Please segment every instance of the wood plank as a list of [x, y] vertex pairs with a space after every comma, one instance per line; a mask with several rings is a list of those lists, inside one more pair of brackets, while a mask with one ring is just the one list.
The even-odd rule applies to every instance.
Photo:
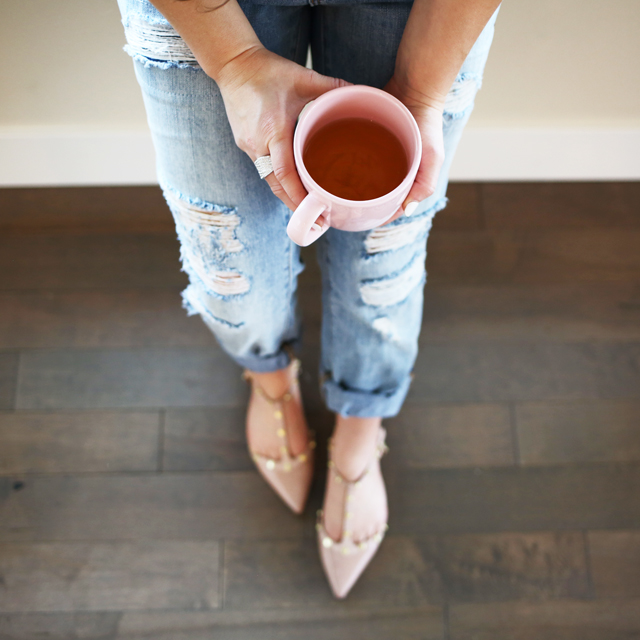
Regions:
[[75, 612], [70, 613], [0, 614], [0, 637], [4, 640], [41, 640], [45, 638], [53, 640], [113, 640], [116, 636], [119, 622], [122, 617], [122, 612]]
[[108, 472], [131, 471], [149, 471], [157, 469], [159, 441], [159, 414], [152, 412], [123, 412], [32, 413], [28, 412], [0, 414], [0, 474]]
[[[349, 595], [350, 606], [374, 608], [382, 601], [388, 606], [420, 606], [448, 601], [481, 601], [534, 598], [583, 597], [589, 592], [583, 538], [581, 533], [509, 533], [485, 535], [407, 537], [392, 535], [386, 537], [374, 559]], [[308, 602], [323, 604], [330, 601], [331, 596], [324, 582], [314, 542], [292, 541], [227, 542], [225, 549], [225, 607], [232, 609], [265, 609], [302, 607]]]
[[1, 235], [25, 233], [58, 233], [65, 234], [82, 232], [101, 233], [120, 232], [153, 234], [157, 233], [174, 234], [173, 219], [158, 186], [136, 186], [134, 187], [6, 188], [0, 189], [0, 231]]
[[445, 209], [437, 213], [434, 219], [434, 230], [473, 230], [482, 228], [481, 207], [481, 190], [482, 186], [478, 183], [462, 183], [456, 182], [448, 184], [447, 193], [448, 203]]
[[388, 433], [387, 443], [403, 466], [414, 467], [450, 467], [507, 465], [515, 463], [509, 408], [503, 405], [472, 405], [446, 405], [406, 406], [397, 417], [386, 421]]
[[470, 534], [454, 536], [428, 536], [415, 538], [423, 564], [438, 577], [434, 580], [440, 584], [444, 598], [450, 602], [522, 600], [543, 600], [568, 597], [581, 598], [589, 596], [589, 587], [584, 540], [582, 532], [537, 532], [533, 533]]
[[[311, 602], [316, 606], [328, 606], [334, 600], [321, 566], [315, 538], [299, 540], [263, 540], [246, 544], [242, 541], [227, 541], [225, 545], [225, 608], [239, 610], [252, 609], [300, 608]], [[389, 536], [348, 596], [349, 605], [373, 610], [380, 603], [393, 607], [422, 606], [442, 600], [437, 583], [431, 584], [415, 544], [403, 538]]]
[[247, 398], [246, 384], [241, 380], [239, 368], [218, 347], [203, 349], [151, 349], [70, 351], [66, 350], [29, 351], [23, 354], [23, 363], [17, 395], [17, 406], [21, 409], [66, 409], [219, 406], [239, 405]]
[[589, 602], [569, 601], [565, 600], [535, 603], [523, 602], [481, 604], [455, 604], [450, 609], [449, 640], [629, 640], [640, 638], [640, 600], [604, 600]]
[[385, 473], [390, 503], [390, 527], [392, 532], [407, 534], [423, 534], [481, 532], [629, 528], [640, 527], [640, 464], [601, 464], [518, 468], [504, 467], [447, 470], [403, 469], [397, 471], [392, 467]]
[[15, 403], [19, 356], [17, 352], [0, 352], [0, 411], [5, 410], [13, 410]]
[[594, 586], [597, 598], [617, 598], [640, 597], [640, 530], [632, 531], [589, 531], [588, 536], [589, 553]]
[[640, 460], [640, 402], [622, 401], [597, 401], [583, 400], [578, 402], [539, 402], [518, 404], [515, 408], [520, 457], [523, 464], [561, 464], [573, 462], [624, 461]]
[[425, 297], [421, 343], [434, 342], [488, 340], [504, 342], [549, 340], [569, 342], [592, 341], [636, 341], [640, 339], [640, 288], [633, 282], [602, 285], [585, 284], [542, 285], [450, 286], [428, 285], [425, 290]]
[[427, 270], [431, 284], [464, 284], [469, 285], [492, 284], [569, 284], [637, 282], [640, 275], [640, 228], [588, 229], [539, 229], [513, 230], [505, 229], [471, 232], [444, 231], [431, 234], [428, 244]]
[[42, 541], [91, 541], [162, 539], [191, 540], [229, 538], [293, 538], [311, 534], [312, 522], [309, 514], [304, 518], [294, 515], [265, 483], [256, 471], [197, 474], [152, 474], [69, 476], [38, 476], [24, 477], [20, 480], [0, 477], [0, 541], [15, 542]]
[[216, 541], [148, 541], [141, 542], [0, 544], [0, 574], [4, 577], [0, 589], [0, 613], [47, 611], [96, 611], [154, 609], [208, 609], [220, 606], [219, 583], [219, 547]]
[[[640, 341], [640, 289], [632, 283], [610, 285], [510, 286], [444, 286], [430, 285], [426, 287], [421, 343], [476, 340], [519, 341]], [[0, 293], [0, 348], [72, 348], [165, 346], [212, 346], [216, 341], [199, 317], [188, 317], [182, 307], [178, 291], [138, 290], [134, 291], [74, 291], [10, 292]], [[317, 345], [321, 315], [318, 287], [301, 287], [299, 300], [306, 330], [305, 339]]]
[[605, 182], [489, 183], [481, 184], [485, 219], [488, 228], [503, 229], [514, 228], [569, 227], [577, 229], [591, 228], [640, 227], [640, 182]]
[[[320, 506], [321, 486], [318, 482], [304, 518], [293, 516], [256, 472], [213, 472], [193, 474], [64, 476], [36, 476], [21, 479], [0, 478], [0, 541], [56, 541], [158, 538], [189, 539], [230, 538], [277, 538], [296, 539], [303, 535], [313, 536], [313, 510]], [[474, 469], [406, 469], [390, 465], [382, 460], [389, 495], [391, 532], [395, 535], [423, 535], [520, 531], [640, 528], [640, 465], [600, 465]]]
[[101, 235], [10, 235], [0, 236], [0, 290], [124, 289], [177, 289], [186, 286], [187, 278], [180, 270], [178, 241], [172, 236], [160, 235], [105, 234]]
[[135, 611], [94, 613], [22, 614], [8, 614], [0, 617], [0, 636], [5, 640], [40, 640], [44, 637], [60, 640], [131, 640], [149, 637], [159, 640], [257, 640], [298, 640], [303, 637], [312, 640], [348, 640], [365, 637], [374, 640], [386, 640], [390, 637], [399, 637], [405, 640], [442, 640], [444, 635], [441, 609], [437, 607], [426, 607], [418, 609], [390, 609], [382, 604], [373, 611], [359, 609], [336, 602], [327, 608], [307, 607], [301, 609], [266, 611], [255, 610], [231, 611], [224, 610], [202, 611]]
[[640, 343], [576, 343], [570, 344], [547, 342], [512, 343], [473, 342], [467, 343], [427, 344], [422, 346], [414, 370], [414, 379], [408, 398], [410, 403], [441, 402], [460, 402], [487, 403], [517, 401], [597, 399], [640, 398]]
[[165, 420], [163, 467], [164, 471], [239, 470], [249, 470], [254, 468], [253, 462], [248, 454], [245, 433], [245, 407], [209, 409], [205, 408], [166, 411]]
[[166, 624], [156, 615], [157, 620], [149, 624], [152, 614], [126, 613], [120, 626], [120, 635], [116, 639], [133, 638], [146, 635], [158, 640], [174, 640], [178, 629], [180, 639], [188, 640], [204, 640], [209, 637], [218, 640], [299, 640], [303, 638], [311, 640], [351, 640], [355, 638], [365, 638], [373, 640], [388, 640], [391, 636], [409, 640], [441, 640], [444, 636], [442, 614], [439, 608], [433, 607], [394, 610], [384, 603], [374, 610], [363, 610], [336, 602], [324, 609], [318, 610], [314, 601], [312, 606], [286, 611], [262, 611], [250, 609], [239, 611], [222, 611], [203, 614], [196, 613], [165, 615]]
[[213, 346], [216, 340], [199, 317], [188, 317], [182, 306], [179, 291], [138, 290], [113, 292], [103, 291], [48, 291], [24, 293], [10, 292], [0, 294], [0, 348], [72, 348], [170, 346]]

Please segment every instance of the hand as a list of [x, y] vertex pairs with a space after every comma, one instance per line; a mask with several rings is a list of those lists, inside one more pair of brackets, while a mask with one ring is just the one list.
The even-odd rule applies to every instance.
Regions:
[[435, 192], [444, 158], [443, 123], [442, 118], [444, 99], [433, 99], [407, 87], [402, 87], [394, 76], [383, 89], [388, 92], [405, 104], [415, 118], [421, 134], [422, 144], [422, 159], [414, 182], [401, 208], [385, 225], [404, 214], [408, 204], [413, 202], [418, 203], [430, 196]]
[[218, 77], [218, 82], [236, 144], [254, 161], [260, 156], [271, 155], [274, 172], [265, 178], [274, 193], [290, 210], [295, 210], [307, 194], [296, 170], [293, 151], [293, 136], [297, 118], [305, 104], [332, 89], [349, 85], [346, 81], [324, 76], [275, 54], [259, 45], [246, 51], [226, 65]]

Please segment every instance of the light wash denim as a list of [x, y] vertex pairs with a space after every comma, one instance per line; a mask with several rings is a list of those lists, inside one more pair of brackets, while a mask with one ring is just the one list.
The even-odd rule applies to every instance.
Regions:
[[[298, 247], [289, 240], [285, 230], [291, 214], [259, 176], [250, 158], [235, 145], [217, 84], [200, 69], [190, 50], [162, 16], [147, 0], [119, 0], [130, 54], [143, 95], [156, 152], [158, 178], [175, 220], [184, 268], [191, 282], [182, 295], [188, 313], [200, 314], [226, 352], [242, 367], [264, 373], [285, 367], [300, 339], [300, 324], [296, 311], [296, 281], [303, 268]], [[415, 214], [371, 231], [354, 233], [331, 229], [315, 243], [322, 274], [322, 317], [321, 376], [327, 408], [347, 416], [396, 416], [408, 392], [421, 324], [427, 238], [435, 213], [445, 207], [449, 167], [478, 90], [494, 30], [495, 14], [471, 50], [447, 98], [444, 121], [445, 161], [435, 193], [420, 204]], [[264, 47], [304, 66], [310, 44], [314, 68], [323, 74], [382, 88], [393, 74], [396, 53], [412, 4], [407, 2], [357, 3], [287, 0], [260, 4], [241, 0], [241, 5]]]

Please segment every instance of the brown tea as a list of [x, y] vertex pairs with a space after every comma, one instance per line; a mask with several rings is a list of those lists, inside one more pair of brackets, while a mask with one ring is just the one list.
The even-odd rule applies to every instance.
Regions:
[[380, 197], [396, 188], [406, 177], [408, 170], [408, 160], [402, 144], [388, 129], [378, 123], [362, 118], [346, 118], [334, 121], [322, 127], [309, 138], [303, 152], [303, 162], [312, 178], [325, 190], [341, 198], [352, 200], [368, 200]]

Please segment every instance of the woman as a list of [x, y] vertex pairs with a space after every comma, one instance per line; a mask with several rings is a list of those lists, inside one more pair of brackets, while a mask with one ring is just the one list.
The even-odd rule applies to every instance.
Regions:
[[[398, 414], [409, 387], [421, 320], [427, 237], [434, 214], [444, 207], [449, 165], [479, 88], [499, 3], [495, 0], [423, 0], [374, 3], [350, 0], [119, 0], [128, 43], [144, 98], [157, 156], [158, 178], [176, 222], [183, 265], [191, 281], [183, 296], [188, 313], [200, 314], [224, 348], [243, 369], [253, 388], [247, 414], [247, 442], [260, 473], [297, 514], [304, 508], [313, 471], [313, 443], [305, 421], [297, 380], [297, 362], [291, 355], [300, 335], [295, 306], [296, 279], [302, 268], [298, 247], [290, 242], [285, 231], [291, 213], [307, 195], [294, 165], [292, 141], [296, 120], [304, 105], [327, 91], [351, 83], [384, 88], [410, 108], [422, 133], [423, 157], [417, 178], [401, 209], [389, 224], [369, 232], [351, 233], [330, 229], [316, 244], [322, 272], [323, 296], [321, 371], [325, 401], [336, 416], [323, 509], [318, 515], [318, 543], [325, 571], [335, 596], [344, 598], [375, 553], [387, 527], [387, 499], [378, 460], [385, 450], [382, 419]], [[315, 72], [304, 68], [310, 45]]]

